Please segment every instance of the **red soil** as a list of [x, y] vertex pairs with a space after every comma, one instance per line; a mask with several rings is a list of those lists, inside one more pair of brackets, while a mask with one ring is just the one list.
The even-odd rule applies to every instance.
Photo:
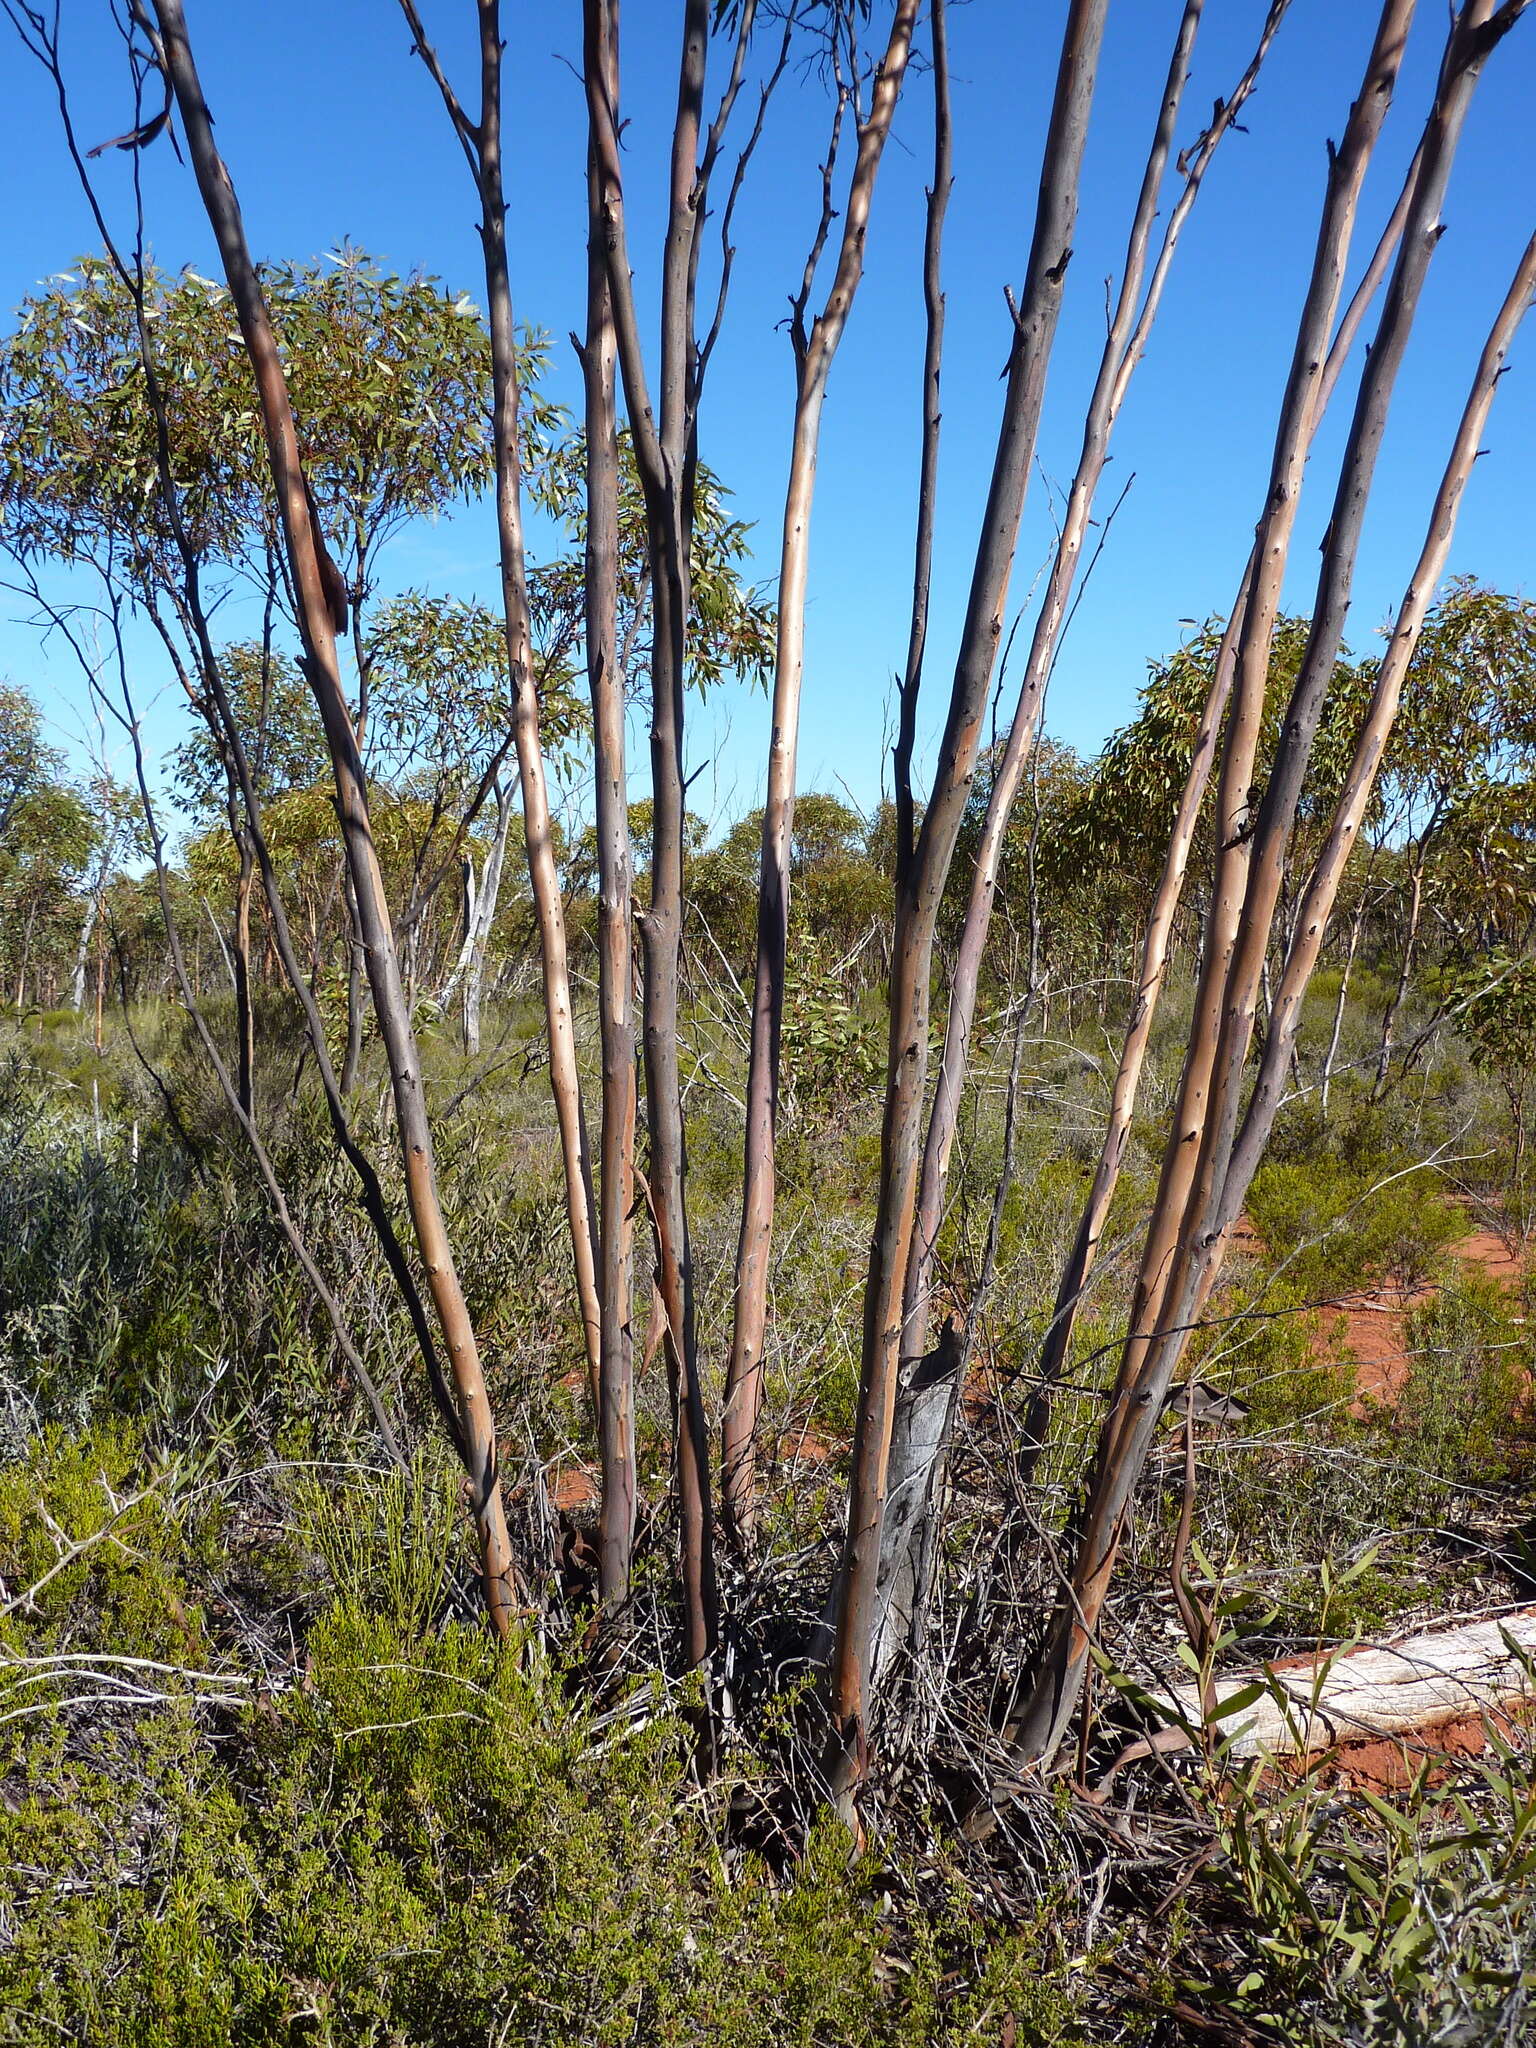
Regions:
[[594, 1472], [582, 1465], [558, 1466], [545, 1477], [546, 1490], [551, 1504], [557, 1512], [569, 1513], [597, 1505], [599, 1495], [598, 1481]]
[[[1434, 1295], [1436, 1287], [1430, 1284], [1411, 1291], [1379, 1289], [1352, 1296], [1327, 1316], [1317, 1343], [1322, 1362], [1333, 1365], [1352, 1363], [1356, 1392], [1352, 1407], [1357, 1415], [1373, 1404], [1392, 1406], [1408, 1373], [1407, 1318], [1411, 1310]], [[1327, 1777], [1340, 1785], [1389, 1792], [1407, 1787], [1426, 1763], [1482, 1754], [1486, 1746], [1487, 1718], [1471, 1716], [1440, 1723], [1412, 1734], [1342, 1743], [1328, 1763]], [[1495, 1232], [1473, 1229], [1450, 1248], [1465, 1266], [1478, 1269], [1510, 1289], [1520, 1286], [1525, 1264]], [[1246, 1215], [1235, 1225], [1231, 1240], [1237, 1249], [1261, 1254], [1263, 1244]], [[1516, 1722], [1507, 1711], [1496, 1717], [1506, 1737], [1516, 1733]], [[1532, 1713], [1516, 1709], [1517, 1720], [1529, 1723]], [[1310, 1662], [1300, 1657], [1284, 1663]]]
[[1431, 1782], [1437, 1782], [1441, 1773], [1433, 1767], [1459, 1757], [1481, 1757], [1487, 1746], [1488, 1721], [1495, 1720], [1506, 1740], [1520, 1732], [1506, 1711], [1498, 1714], [1445, 1721], [1420, 1732], [1343, 1744], [1328, 1761], [1324, 1774], [1327, 1781], [1351, 1789], [1363, 1788], [1380, 1793], [1404, 1789], [1413, 1782], [1426, 1763], [1431, 1765]]
[[[1322, 1339], [1325, 1362], [1338, 1363], [1341, 1350], [1347, 1350], [1354, 1362], [1356, 1389], [1355, 1412], [1362, 1412], [1369, 1403], [1391, 1405], [1402, 1386], [1408, 1367], [1406, 1328], [1408, 1312], [1438, 1291], [1432, 1284], [1405, 1293], [1400, 1290], [1376, 1290], [1350, 1297], [1337, 1312], [1328, 1314]], [[1465, 1266], [1476, 1268], [1510, 1288], [1518, 1287], [1523, 1276], [1523, 1261], [1511, 1255], [1505, 1241], [1490, 1231], [1476, 1229], [1451, 1248]]]

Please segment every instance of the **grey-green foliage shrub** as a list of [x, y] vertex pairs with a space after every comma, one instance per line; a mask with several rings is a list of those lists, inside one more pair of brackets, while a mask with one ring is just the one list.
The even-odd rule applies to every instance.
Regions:
[[1528, 1386], [1533, 1359], [1530, 1333], [1518, 1300], [1487, 1275], [1469, 1269], [1410, 1313], [1407, 1324], [1408, 1367], [1396, 1406], [1395, 1436], [1406, 1461], [1449, 1482], [1484, 1487], [1499, 1484], [1530, 1465], [1531, 1439]]
[[[56, 1419], [82, 1430], [98, 1415], [137, 1414], [173, 1438], [193, 1416], [244, 1417], [250, 1433], [300, 1454], [317, 1426], [346, 1434], [361, 1413], [358, 1395], [337, 1371], [330, 1329], [289, 1253], [262, 1190], [239, 1156], [213, 1148], [195, 1164], [143, 1103], [138, 1123], [125, 1107], [97, 1115], [89, 1097], [40, 1068], [26, 1049], [13, 1045], [0, 1061], [0, 1411], [15, 1434]], [[310, 1107], [273, 1146], [292, 1214], [357, 1327], [368, 1329], [375, 1376], [387, 1386], [393, 1378], [418, 1409], [428, 1405], [404, 1318], [371, 1236], [316, 1129]]]
[[98, 1144], [90, 1111], [69, 1087], [42, 1074], [14, 1047], [0, 1061], [0, 1143], [6, 1166], [0, 1177], [0, 1363], [20, 1399], [38, 1412], [82, 1419], [120, 1356], [130, 1308], [176, 1233], [179, 1208], [188, 1193], [185, 1172], [147, 1141], [133, 1161], [130, 1136], [109, 1120]]
[[1445, 1250], [1466, 1230], [1464, 1220], [1445, 1203], [1431, 1174], [1402, 1170], [1410, 1163], [1386, 1154], [1354, 1163], [1326, 1156], [1270, 1162], [1254, 1178], [1247, 1209], [1270, 1255], [1284, 1264], [1286, 1283], [1306, 1300], [1323, 1301], [1384, 1280], [1409, 1290], [1432, 1276]]

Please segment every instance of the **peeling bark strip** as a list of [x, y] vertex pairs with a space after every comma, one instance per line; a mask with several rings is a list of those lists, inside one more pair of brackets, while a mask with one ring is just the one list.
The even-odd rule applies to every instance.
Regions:
[[775, 1145], [789, 913], [790, 868], [812, 504], [826, 384], [861, 278], [874, 185], [905, 75], [919, 0], [899, 0], [858, 141], [834, 277], [822, 310], [805, 330], [810, 265], [790, 323], [797, 375], [794, 426], [781, 544], [776, 662], [757, 912], [756, 966], [747, 1093], [743, 1198], [735, 1274], [735, 1311], [722, 1421], [723, 1505], [728, 1527], [739, 1548], [749, 1547], [753, 1525], [756, 1433], [762, 1398], [763, 1358], [775, 1188]]
[[472, 174], [481, 206], [480, 236], [485, 270], [492, 370], [497, 526], [516, 754], [522, 783], [525, 845], [539, 937], [551, 1083], [560, 1135], [566, 1208], [590, 1380], [595, 1401], [601, 1364], [597, 1232], [589, 1147], [576, 1054], [562, 894], [555, 862], [551, 812], [539, 730], [540, 717], [527, 586], [520, 487], [519, 396], [515, 326], [506, 239], [506, 203], [502, 162], [502, 42], [500, 0], [478, 0], [481, 111], [477, 122], [469, 121], [423, 29], [414, 0], [400, 0], [416, 49], [439, 90]]
[[[1507, 1616], [1425, 1632], [1394, 1644], [1365, 1646], [1314, 1664], [1277, 1670], [1270, 1666], [1217, 1679], [1213, 1689], [1218, 1707], [1259, 1683], [1266, 1689], [1249, 1708], [1238, 1708], [1214, 1723], [1213, 1732], [1232, 1758], [1302, 1755], [1381, 1736], [1426, 1735], [1448, 1722], [1498, 1711], [1534, 1697], [1529, 1660], [1536, 1657], [1536, 1609]], [[1181, 1719], [1196, 1723], [1203, 1719], [1198, 1686], [1181, 1684], [1168, 1699]]]
[[846, 1534], [837, 1586], [837, 1629], [829, 1675], [829, 1703], [833, 1734], [827, 1774], [835, 1792], [845, 1793], [862, 1773], [869, 1669], [877, 1607], [876, 1588], [908, 1258], [912, 1240], [927, 1046], [932, 951], [938, 910], [971, 786], [985, 708], [999, 648], [1010, 578], [1075, 224], [1079, 181], [1108, 0], [1073, 0], [1065, 31], [1039, 189], [1032, 246], [1010, 350], [1004, 411], [934, 784], [909, 874], [897, 891], [890, 1001], [890, 1033], [879, 1195], [865, 1299], [863, 1353]]
[[501, 1496], [494, 1422], [482, 1374], [477, 1341], [456, 1271], [439, 1201], [417, 1051], [399, 971], [387, 902], [371, 831], [363, 771], [339, 676], [334, 628], [309, 509], [286, 382], [230, 177], [213, 141], [212, 126], [189, 44], [181, 0], [154, 0], [167, 76], [171, 82], [198, 185], [215, 235], [256, 383], [305, 652], [305, 668], [323, 721], [335, 775], [337, 807], [366, 950], [371, 993], [388, 1062], [401, 1142], [408, 1204], [456, 1389], [490, 1616], [499, 1633], [509, 1631], [516, 1605], [514, 1569]]
[[[1052, 1753], [1073, 1711], [1115, 1560], [1125, 1512], [1147, 1452], [1161, 1401], [1220, 1269], [1228, 1229], [1267, 1138], [1285, 1068], [1270, 1069], [1268, 1056], [1295, 1041], [1271, 1028], [1263, 1068], [1270, 1095], [1245, 1127], [1240, 1158], [1234, 1159], [1244, 1074], [1291, 829], [1325, 694], [1342, 638], [1363, 516], [1398, 369], [1441, 225], [1440, 211], [1454, 154], [1485, 59], [1525, 4], [1495, 10], [1492, 0], [1471, 0], [1451, 25], [1395, 269], [1362, 379], [1329, 524], [1308, 643], [1257, 817], [1249, 821], [1247, 798], [1269, 640], [1278, 588], [1262, 548], [1239, 653], [1239, 679], [1223, 772], [1222, 840], [1194, 1028], [1112, 1404], [1102, 1428], [1078, 1531], [1074, 1565], [1036, 1671], [1023, 1683], [1006, 1735], [1029, 1758]], [[1468, 413], [1491, 400], [1490, 350], [1501, 357], [1529, 293], [1522, 266], [1485, 351]], [[1464, 418], [1425, 552], [1448, 545], [1468, 420]], [[1296, 954], [1297, 1006], [1322, 936], [1299, 924], [1296, 941], [1312, 958]], [[1345, 789], [1323, 861], [1342, 860], [1333, 838], [1347, 822], [1349, 839], [1358, 823]], [[1410, 648], [1429, 597], [1415, 588], [1406, 607]], [[1377, 94], [1389, 89], [1401, 32], [1386, 49]], [[1391, 716], [1367, 725], [1366, 742], [1384, 743]]]

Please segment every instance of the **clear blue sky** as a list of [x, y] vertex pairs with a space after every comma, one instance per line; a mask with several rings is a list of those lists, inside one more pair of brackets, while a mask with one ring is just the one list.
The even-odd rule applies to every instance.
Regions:
[[[1253, 527], [1325, 171], [1325, 138], [1339, 133], [1378, 11], [1373, 0], [1295, 0], [1248, 113], [1248, 130], [1224, 142], [1183, 244], [1157, 332], [1122, 419], [1103, 504], [1136, 475], [1059, 667], [1049, 717], [1056, 733], [1087, 748], [1128, 715], [1147, 659], [1178, 644], [1182, 621], [1227, 609]], [[186, 0], [205, 85], [258, 256], [310, 258], [347, 236], [393, 266], [425, 268], [478, 295], [478, 248], [468, 174], [392, 0]], [[865, 806], [880, 793], [882, 731], [907, 629], [921, 345], [920, 234], [932, 132], [927, 78], [913, 75], [880, 178], [866, 278], [832, 381], [815, 514], [801, 787], [845, 787]], [[1002, 291], [1024, 268], [1062, 5], [973, 0], [950, 6], [957, 173], [945, 255], [948, 306], [943, 470], [925, 740], [936, 732], [995, 433], [1008, 322]], [[1489, 66], [1455, 172], [1442, 247], [1401, 384], [1357, 582], [1352, 642], [1365, 648], [1401, 591], [1484, 330], [1536, 217], [1536, 21], [1520, 25]], [[739, 217], [737, 286], [706, 400], [702, 449], [756, 527], [760, 572], [773, 568], [788, 444], [789, 343], [777, 328], [813, 222], [827, 101], [813, 79], [782, 90]], [[518, 314], [561, 338], [583, 320], [585, 198], [577, 0], [507, 0], [511, 245]], [[1085, 195], [1039, 455], [1045, 474], [1064, 490], [1076, 456], [1082, 403], [1097, 363], [1106, 277], [1117, 269], [1180, 0], [1115, 0], [1089, 145]], [[0, 295], [7, 308], [93, 243], [89, 220], [62, 156], [47, 80], [13, 52], [0, 227]], [[1524, 591], [1536, 584], [1536, 321], [1505, 382], [1456, 542], [1452, 566]], [[676, 0], [628, 0], [624, 10], [628, 175], [637, 280], [650, 306], [675, 72]], [[754, 802], [768, 719], [763, 698], [728, 690], [695, 712], [689, 765], [710, 764], [693, 793], [702, 811], [730, 816]], [[64, 0], [68, 59], [81, 135], [105, 138], [129, 124], [123, 62], [104, 0]], [[1391, 203], [1422, 119], [1447, 14], [1425, 0], [1357, 237], [1362, 261]], [[397, 543], [392, 580], [494, 597], [494, 532], [483, 507]], [[160, 144], [144, 160], [149, 228], [158, 261], [210, 271], [216, 262], [189, 172]], [[1187, 104], [1189, 134], [1242, 71], [1264, 11], [1263, 0], [1209, 0]], [[58, 725], [70, 727], [74, 681], [8, 605], [0, 622], [0, 672], [58, 696]], [[1347, 401], [1314, 461], [1289, 602], [1307, 605]], [[471, 82], [470, 0], [427, 0], [425, 12], [459, 78]], [[1035, 483], [1014, 588], [1024, 597], [1050, 543], [1047, 493]], [[127, 160], [114, 154], [100, 166], [109, 205], [127, 207]], [[579, 401], [574, 361], [562, 338], [552, 379], [557, 395]], [[151, 728], [161, 745], [175, 736], [168, 704]]]

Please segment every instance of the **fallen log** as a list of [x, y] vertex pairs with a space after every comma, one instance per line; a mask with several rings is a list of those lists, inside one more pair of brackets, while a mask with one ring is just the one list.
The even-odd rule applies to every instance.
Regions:
[[[1297, 1755], [1381, 1738], [1423, 1735], [1444, 1724], [1499, 1711], [1536, 1697], [1536, 1607], [1470, 1623], [1428, 1631], [1392, 1644], [1365, 1646], [1303, 1663], [1221, 1676], [1215, 1680], [1216, 1730], [1234, 1757]], [[1199, 1686], [1193, 1683], [1174, 1688], [1167, 1700], [1183, 1723], [1198, 1725], [1202, 1715]], [[1251, 1703], [1223, 1717], [1220, 1706], [1259, 1682], [1266, 1688]]]

